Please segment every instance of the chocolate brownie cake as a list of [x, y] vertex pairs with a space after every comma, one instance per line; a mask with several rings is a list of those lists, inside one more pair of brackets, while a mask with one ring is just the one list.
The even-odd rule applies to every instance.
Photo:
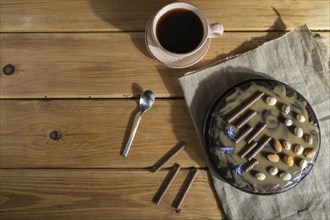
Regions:
[[205, 129], [205, 143], [208, 149], [211, 160], [215, 168], [222, 178], [234, 186], [244, 191], [260, 194], [273, 194], [285, 191], [293, 187], [303, 179], [313, 166], [320, 147], [320, 133], [317, 119], [310, 105], [300, 94], [285, 84], [272, 80], [259, 80], [242, 82], [233, 87], [220, 96], [213, 106], [209, 114]]

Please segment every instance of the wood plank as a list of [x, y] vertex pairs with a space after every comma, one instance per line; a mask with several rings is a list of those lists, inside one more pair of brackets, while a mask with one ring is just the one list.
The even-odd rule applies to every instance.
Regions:
[[1, 219], [34, 219], [32, 220], [45, 219], [222, 219], [223, 216], [218, 209], [213, 193], [209, 185], [207, 173], [204, 171], [200, 171], [187, 196], [184, 202], [180, 213], [175, 212], [171, 205], [187, 173], [187, 170], [181, 170], [159, 206], [151, 202], [152, 198], [157, 191], [160, 185], [167, 174], [167, 171], [161, 171], [155, 174], [143, 170], [127, 171], [105, 170], [72, 170], [68, 169], [24, 170], [10, 170], [1, 170], [1, 188], [0, 205], [1, 203], [0, 216]]
[[[0, 125], [0, 167], [5, 168], [57, 168], [61, 167], [88, 168], [143, 168], [152, 166], [181, 140], [187, 141], [188, 146], [167, 164], [171, 166], [175, 161], [185, 167], [193, 166], [200, 167], [205, 167], [205, 160], [193, 124], [186, 107], [184, 100], [156, 100], [152, 109], [147, 112], [142, 120], [127, 159], [119, 155], [122, 148], [127, 142], [132, 125], [137, 112], [137, 100], [129, 99], [125, 100], [37, 100], [33, 101], [1, 100]], [[62, 137], [57, 140], [54, 132], [52, 140], [50, 136], [53, 131], [59, 131]]]
[[[99, 31], [143, 31], [149, 18], [158, 10], [163, 6], [172, 1], [160, 0], [162, 1], [142, 0], [129, 1], [107, 0], [86, 0], [64, 1], [49, 0], [45, 1], [29, 0], [2, 0], [0, 9], [1, 17], [1, 22], [0, 24], [2, 32], [66, 32]], [[329, 0], [323, 0], [312, 1], [308, 0], [291, 0], [281, 1], [273, 0], [261, 2], [257, 0], [248, 1], [232, 0], [206, 0], [204, 1], [193, 0], [187, 1], [194, 4], [204, 12], [211, 22], [220, 22], [224, 25], [226, 30], [286, 30], [290, 30], [298, 26], [306, 24], [314, 30], [329, 30]], [[277, 12], [273, 9], [276, 9], [281, 17], [279, 18]]]
[[[226, 32], [222, 38], [213, 40], [209, 51], [204, 59], [200, 63], [193, 67], [181, 70], [175, 70], [164, 67], [149, 56], [145, 46], [143, 33], [101, 33], [79, 34], [1, 34], [1, 61], [1, 68], [10, 63], [16, 67], [15, 74], [8, 76], [0, 73], [0, 98], [42, 98], [46, 96], [50, 98], [118, 98], [137, 96], [140, 91], [133, 88], [139, 86], [144, 89], [149, 88], [156, 92], [157, 97], [182, 97], [182, 93], [178, 83], [178, 78], [188, 71], [202, 68], [228, 56], [242, 53], [255, 48], [265, 42], [280, 36], [284, 32]], [[320, 34], [329, 41], [329, 32]]]

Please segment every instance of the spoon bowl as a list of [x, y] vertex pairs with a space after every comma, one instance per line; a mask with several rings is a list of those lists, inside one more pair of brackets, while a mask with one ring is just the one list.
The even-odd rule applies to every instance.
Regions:
[[143, 92], [140, 98], [139, 103], [140, 109], [140, 113], [141, 115], [145, 112], [151, 108], [155, 100], [155, 96], [153, 92], [149, 90], [147, 90]]
[[127, 157], [129, 151], [136, 133], [138, 127], [142, 117], [145, 112], [151, 108], [155, 100], [155, 96], [153, 92], [151, 90], [147, 90], [142, 93], [142, 94], [139, 101], [140, 113], [140, 114], [136, 122], [132, 132], [125, 148], [122, 153], [122, 156]]

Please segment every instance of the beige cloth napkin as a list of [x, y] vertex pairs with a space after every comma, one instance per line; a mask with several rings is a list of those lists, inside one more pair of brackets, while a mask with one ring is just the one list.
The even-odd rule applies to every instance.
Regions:
[[[313, 35], [305, 25], [290, 32], [255, 49], [230, 60], [196, 72], [187, 74], [179, 79], [190, 114], [196, 128], [201, 145], [203, 145], [203, 126], [209, 109], [219, 94], [238, 81], [263, 76], [270, 77], [290, 85], [298, 91], [307, 99], [314, 109], [319, 120], [321, 128], [321, 146], [319, 156], [313, 168], [306, 178], [294, 188], [286, 192], [270, 196], [261, 196], [249, 194], [238, 190], [220, 179], [214, 170], [210, 169], [215, 190], [227, 219], [330, 219], [330, 165], [330, 148], [329, 144], [330, 130], [330, 85], [329, 60], [326, 49], [319, 37]], [[204, 146], [203, 147], [206, 158], [207, 156]]]

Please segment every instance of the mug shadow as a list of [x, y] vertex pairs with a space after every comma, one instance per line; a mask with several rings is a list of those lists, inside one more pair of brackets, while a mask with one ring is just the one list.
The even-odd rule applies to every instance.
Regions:
[[[287, 27], [282, 19], [280, 14], [278, 10], [276, 8], [272, 7], [273, 10], [277, 17], [277, 18], [267, 31], [267, 34], [263, 36], [255, 37], [251, 39], [245, 41], [237, 47], [228, 53], [219, 55], [215, 58], [214, 62], [230, 57], [234, 58], [238, 55], [254, 49], [260, 46], [266, 42], [267, 42], [280, 37], [285, 34], [285, 31]], [[225, 61], [228, 60], [227, 58]]]
[[[286, 26], [281, 17], [277, 9], [273, 8], [277, 18], [264, 36], [259, 36], [245, 41], [237, 47], [227, 53], [221, 54], [214, 58], [209, 60], [202, 60], [195, 66], [183, 69], [170, 69], [160, 64], [157, 67], [158, 72], [170, 94], [174, 96], [180, 96], [181, 89], [177, 79], [188, 72], [199, 70], [232, 59], [241, 54], [254, 49], [266, 42], [277, 38], [285, 34]], [[262, 73], [257, 73], [251, 70], [244, 68], [226, 68], [221, 74], [221, 78], [217, 80], [212, 79], [212, 83], [218, 84], [218, 87], [225, 89], [226, 85], [222, 85], [225, 81], [228, 86], [231, 85], [241, 80], [266, 76]], [[188, 142], [189, 146], [185, 149], [192, 159], [196, 161], [199, 165], [206, 164], [201, 161], [201, 156], [197, 154], [198, 150], [191, 147], [201, 147], [199, 146], [190, 146]], [[172, 124], [179, 120], [176, 116], [176, 109], [172, 107]], [[204, 107], [206, 103], [199, 103], [195, 100], [192, 105]], [[200, 88], [197, 89], [196, 94], [200, 90], [204, 90], [203, 85], [207, 84], [200, 81]], [[209, 94], [205, 94], [207, 97], [211, 94], [218, 94], [222, 91], [209, 91]], [[175, 134], [179, 133], [176, 127], [173, 125], [173, 130]], [[182, 139], [182, 137], [177, 136], [178, 141]], [[188, 110], [187, 113], [189, 116]]]
[[125, 31], [125, 34], [129, 34], [132, 41], [136, 48], [144, 55], [148, 57], [151, 57], [149, 53], [146, 48], [144, 41], [145, 36], [140, 33], [144, 32], [146, 27], [149, 20], [159, 9], [168, 4], [177, 1], [171, 0], [159, 0], [155, 1], [151, 0], [129, 1], [119, 1], [95, 0], [90, 0], [90, 4], [94, 10], [96, 14], [108, 23], [114, 26], [114, 29], [118, 29], [121, 31]]

